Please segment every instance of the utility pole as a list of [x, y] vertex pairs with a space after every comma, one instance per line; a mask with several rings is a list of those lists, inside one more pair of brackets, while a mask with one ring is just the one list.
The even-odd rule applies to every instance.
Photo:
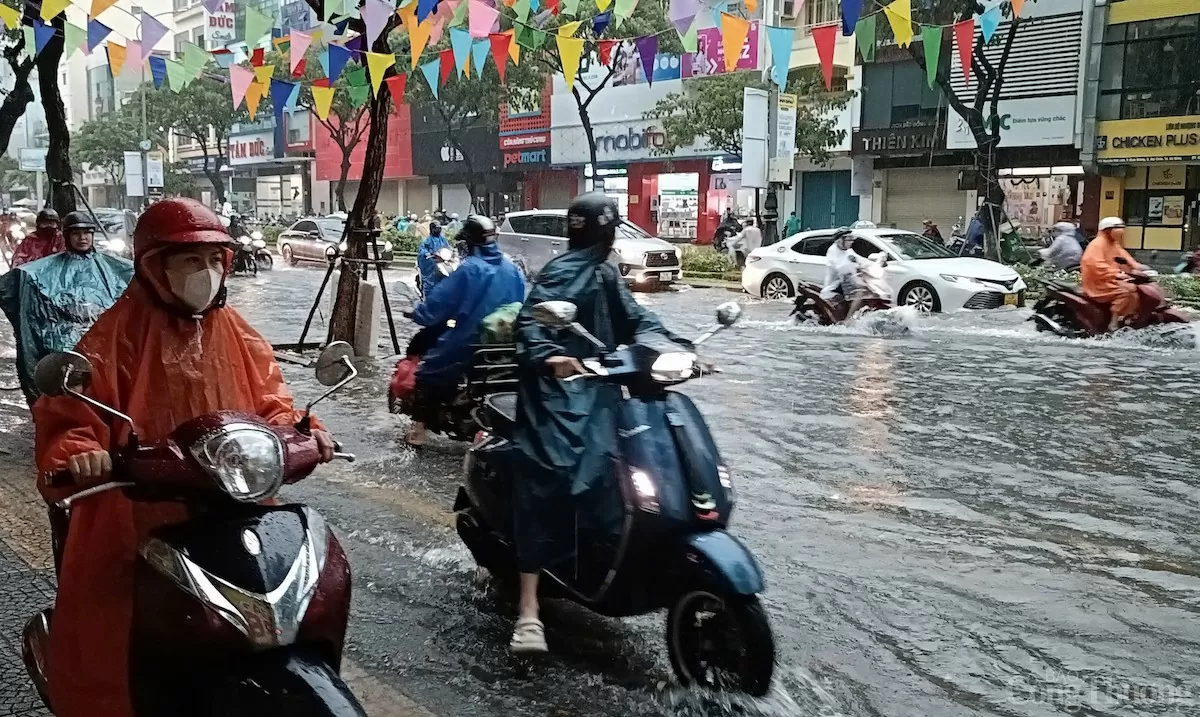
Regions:
[[[774, 155], [777, 144], [777, 116], [779, 97], [779, 89], [771, 80], [771, 76], [766, 59], [767, 55], [763, 35], [760, 31], [758, 51], [762, 79], [768, 88], [768, 126], [767, 157], [768, 167], [775, 159]], [[779, 184], [769, 180], [771, 173], [768, 169], [768, 179], [766, 197], [761, 208], [763, 246], [776, 243], [779, 239], [777, 224], [779, 215], [777, 192]], [[779, 5], [782, 0], [768, 0], [763, 5], [762, 27], [775, 24], [779, 15]]]

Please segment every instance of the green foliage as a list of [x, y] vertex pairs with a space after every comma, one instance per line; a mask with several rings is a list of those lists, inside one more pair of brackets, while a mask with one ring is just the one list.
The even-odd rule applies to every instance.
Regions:
[[96, 119], [84, 123], [76, 133], [72, 149], [76, 160], [93, 168], [102, 170], [114, 185], [119, 185], [124, 180], [124, 151], [139, 151], [139, 144], [143, 138], [140, 119], [135, 119], [130, 112], [123, 108], [121, 110], [110, 112]]
[[7, 192], [18, 186], [32, 187], [36, 181], [35, 173], [20, 170], [18, 161], [9, 155], [0, 156], [0, 191]]
[[169, 89], [166, 83], [159, 89], [145, 88], [147, 103], [147, 115], [150, 127], [164, 133], [168, 130], [190, 138], [198, 144], [205, 160], [205, 172], [214, 187], [219, 203], [225, 200], [225, 183], [219, 172], [226, 161], [226, 150], [230, 131], [236, 123], [247, 121], [246, 109], [235, 109], [231, 101], [228, 84], [204, 74], [178, 92]]
[[273, 246], [277, 244], [278, 238], [287, 227], [279, 224], [265, 224], [260, 227], [264, 240], [269, 246]]
[[1080, 278], [1079, 271], [1071, 271], [1055, 270], [1044, 264], [1033, 266], [1018, 263], [1011, 266], [1020, 275], [1027, 285], [1026, 294], [1027, 301], [1035, 301], [1041, 297], [1044, 292], [1044, 288], [1050, 281], [1061, 281], [1078, 284]]
[[[653, 109], [645, 113], [645, 118], [661, 121], [666, 139], [664, 146], [655, 150], [655, 154], [669, 156], [705, 137], [713, 147], [727, 154], [740, 156], [742, 151], [743, 91], [747, 88], [768, 89], [756, 72], [738, 72], [686, 80], [682, 92], [670, 94], [658, 102]], [[787, 83], [787, 92], [798, 95], [795, 143], [800, 154], [820, 165], [829, 159], [829, 149], [844, 139], [845, 131], [836, 129], [835, 111], [844, 107], [851, 93], [826, 93], [813, 71], [793, 72]]]
[[1193, 306], [1200, 305], [1200, 278], [1192, 274], [1177, 274], [1173, 275], [1161, 275], [1157, 277], [1157, 281], [1167, 295], [1178, 302]]
[[723, 275], [738, 269], [727, 253], [717, 251], [710, 247], [704, 247], [688, 245], [682, 246], [681, 265], [686, 276], [693, 273], [714, 275], [719, 274]]
[[401, 231], [397, 229], [394, 225], [389, 224], [384, 227], [382, 234], [383, 241], [388, 241], [392, 243], [394, 252], [398, 254], [411, 254], [416, 252], [423, 237], [411, 230]]
[[164, 168], [164, 193], [169, 196], [189, 196], [195, 191], [197, 184], [194, 176], [184, 165], [166, 162]]

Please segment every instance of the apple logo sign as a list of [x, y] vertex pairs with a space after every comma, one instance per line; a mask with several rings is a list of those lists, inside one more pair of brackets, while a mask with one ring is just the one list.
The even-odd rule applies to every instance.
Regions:
[[464, 160], [462, 153], [456, 149], [452, 148], [447, 141], [443, 145], [441, 149], [441, 159], [445, 162], [460, 162]]

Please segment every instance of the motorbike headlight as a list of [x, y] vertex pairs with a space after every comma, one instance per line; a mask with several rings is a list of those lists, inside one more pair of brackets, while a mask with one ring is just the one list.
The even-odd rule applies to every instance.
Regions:
[[669, 352], [659, 355], [651, 367], [651, 378], [660, 383], [675, 383], [691, 378], [696, 360], [696, 354], [688, 352]]
[[273, 496], [282, 484], [284, 463], [284, 451], [282, 443], [276, 434], [267, 429], [249, 424], [231, 424], [192, 446], [191, 451], [196, 460], [214, 477], [229, 496], [241, 502], [254, 502]]
[[656, 486], [652, 478], [644, 471], [637, 469], [632, 469], [630, 475], [632, 485], [641, 509], [652, 512], [658, 512], [660, 508], [658, 500]]
[[385, 241], [383, 247], [384, 252], [391, 252], [393, 249], [393, 244], [389, 241]]
[[118, 238], [116, 239], [110, 239], [107, 244], [107, 250], [116, 253], [121, 253], [125, 251], [127, 246], [124, 240]]
[[263, 240], [263, 235], [261, 231], [256, 230], [251, 233], [251, 239], [258, 241]]
[[242, 235], [238, 240], [241, 245], [245, 246], [249, 246], [251, 243], [251, 239], [247, 236]]
[[266, 243], [263, 239], [257, 238], [252, 241], [252, 246], [257, 249], [265, 249]]

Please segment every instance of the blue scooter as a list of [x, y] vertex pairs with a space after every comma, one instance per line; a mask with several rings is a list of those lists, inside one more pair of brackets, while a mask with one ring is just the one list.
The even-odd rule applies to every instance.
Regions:
[[[764, 590], [763, 574], [747, 547], [725, 531], [736, 500], [728, 471], [699, 410], [686, 395], [667, 389], [702, 374], [696, 355], [671, 344], [660, 349], [641, 343], [610, 350], [575, 321], [576, 306], [570, 302], [552, 301], [534, 306], [534, 317], [542, 325], [575, 332], [595, 345], [599, 356], [582, 361], [590, 373], [568, 379], [611, 381], [627, 389], [617, 417], [619, 455], [606, 496], [589, 499], [588, 512], [575, 511], [575, 552], [543, 572], [543, 590], [610, 617], [632, 616], [668, 608], [667, 641], [671, 665], [682, 684], [764, 695], [770, 687], [775, 657], [772, 630], [756, 595]], [[458, 533], [479, 564], [502, 579], [516, 575], [512, 519], [512, 475], [520, 470], [510, 438], [518, 401], [515, 393], [501, 393], [485, 398], [478, 421], [483, 426], [465, 462], [465, 479], [454, 504]], [[741, 306], [731, 301], [717, 308], [718, 326], [694, 342], [698, 345], [739, 319]]]

